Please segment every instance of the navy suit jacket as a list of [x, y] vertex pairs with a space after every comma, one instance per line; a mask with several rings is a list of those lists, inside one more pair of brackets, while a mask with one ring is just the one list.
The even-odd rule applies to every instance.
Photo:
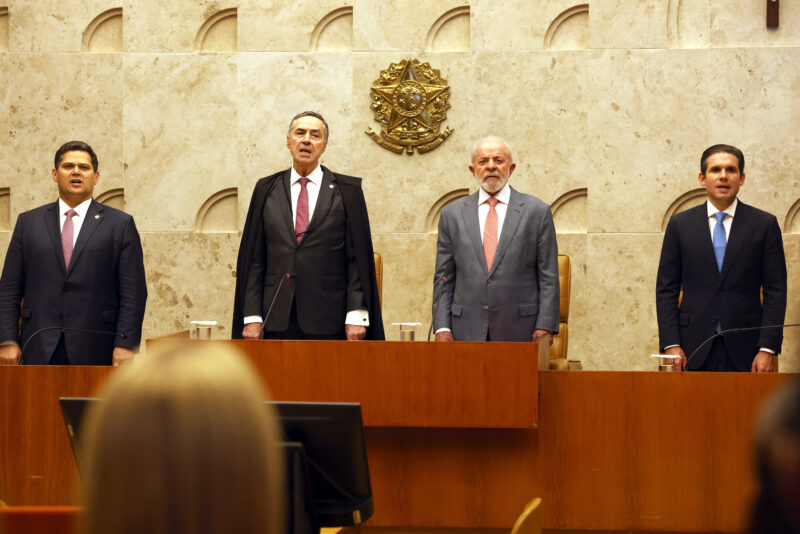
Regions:
[[[775, 216], [739, 201], [730, 231], [721, 272], [717, 265], [709, 229], [706, 203], [671, 217], [665, 233], [657, 277], [656, 301], [661, 350], [670, 345], [680, 345], [688, 358], [704, 341], [714, 334], [717, 320], [723, 329], [777, 325], [784, 323], [787, 295], [787, 273], [780, 228]], [[782, 329], [767, 329], [756, 331], [723, 335], [726, 350], [739, 371], [749, 371], [755, 356], [761, 347], [780, 352], [782, 341]], [[698, 369], [706, 359], [710, 346], [709, 342], [687, 363], [690, 369]], [[680, 307], [677, 298], [682, 287], [683, 295]], [[763, 287], [763, 306], [759, 297]]]
[[[45, 205], [19, 215], [6, 256], [0, 284], [0, 341], [15, 341], [23, 348], [33, 333], [46, 327], [61, 327], [114, 332], [118, 335], [63, 332], [70, 363], [77, 365], [111, 365], [114, 346], [134, 349], [140, 342], [147, 292], [140, 239], [132, 216], [92, 200], [77, 238], [69, 268], [65, 267], [62, 247], [58, 202]], [[60, 330], [49, 330], [36, 335], [22, 354], [24, 364], [47, 364], [61, 335]]]

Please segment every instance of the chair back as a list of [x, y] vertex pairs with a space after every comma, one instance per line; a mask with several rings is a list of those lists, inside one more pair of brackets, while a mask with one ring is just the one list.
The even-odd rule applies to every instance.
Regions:
[[542, 530], [541, 498], [536, 497], [528, 503], [512, 528], [511, 534], [541, 534]]
[[374, 259], [376, 276], [379, 302], [382, 309], [382, 284], [383, 272], [382, 257], [379, 252], [374, 252]]
[[570, 300], [571, 284], [571, 266], [570, 257], [563, 254], [558, 254], [558, 264], [560, 292], [559, 323], [559, 333], [553, 336], [553, 343], [550, 348], [551, 368], [553, 368], [553, 360], [563, 360], [563, 364], [566, 365], [568, 338], [568, 321]]

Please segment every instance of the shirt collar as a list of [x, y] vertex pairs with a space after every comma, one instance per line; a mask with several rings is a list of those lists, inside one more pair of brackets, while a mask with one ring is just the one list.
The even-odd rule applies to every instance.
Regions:
[[65, 214], [69, 209], [73, 209], [76, 213], [81, 219], [85, 219], [87, 213], [90, 205], [92, 201], [92, 198], [87, 199], [78, 205], [74, 208], [70, 208], [59, 196], [58, 202], [59, 206], [59, 216], [65, 216]]
[[[318, 186], [320, 185], [323, 177], [323, 172], [321, 166], [317, 164], [317, 166], [307, 177], [310, 182]], [[301, 176], [292, 165], [291, 170], [290, 185], [294, 185], [301, 177]]]
[[[738, 198], [735, 198], [731, 205], [722, 212], [726, 213], [729, 217], [734, 217], [735, 215], [736, 208], [738, 204]], [[708, 218], [714, 217], [714, 214], [718, 212], [717, 208], [707, 199], [707, 214]]]
[[[497, 193], [494, 196], [498, 201], [504, 204], [508, 204], [510, 200], [510, 187], [507, 182], [506, 185]], [[483, 188], [479, 188], [479, 205], [485, 203], [490, 196]]]

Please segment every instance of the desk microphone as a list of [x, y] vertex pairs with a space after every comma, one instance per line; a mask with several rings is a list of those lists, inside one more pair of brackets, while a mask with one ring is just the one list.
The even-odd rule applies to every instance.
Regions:
[[118, 336], [122, 339], [126, 338], [126, 334], [117, 332], [67, 327], [57, 326], [52, 326], [48, 327], [44, 327], [37, 330], [30, 335], [20, 351], [19, 363], [23, 364], [23, 356], [26, 349], [32, 340], [41, 333], [48, 331], [55, 330], [63, 332], [70, 332], [85, 333], [105, 335]]
[[733, 328], [720, 331], [705, 340], [687, 357], [686, 364], [688, 366], [689, 361], [706, 345], [718, 337], [728, 333], [732, 333], [761, 330], [800, 326], [800, 323], [794, 323], [792, 324], [771, 325], [755, 327]]
[[435, 300], [432, 319], [427, 336], [427, 340], [430, 341], [432, 330], [433, 332], [433, 325], [436, 319], [438, 311], [439, 303], [440, 298], [443, 291], [444, 286], [447, 282], [448, 278], [447, 274], [442, 276], [442, 284], [439, 286], [439, 290], [435, 296]]
[[285, 280], [293, 277], [297, 277], [297, 273], [287, 273], [281, 277], [277, 288], [270, 305], [264, 318], [260, 332], [259, 339], [263, 339], [265, 327], [266, 327], [267, 321], [272, 311], [279, 293]]

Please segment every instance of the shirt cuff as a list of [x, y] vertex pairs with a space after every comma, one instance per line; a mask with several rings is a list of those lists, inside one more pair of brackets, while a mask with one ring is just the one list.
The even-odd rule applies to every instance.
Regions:
[[434, 333], [434, 335], [439, 333], [442, 332], [451, 332], [451, 330], [452, 329], [445, 327], [437, 329]]
[[664, 349], [665, 351], [669, 349], [675, 347], [679, 347], [680, 349], [680, 345], [676, 344], [671, 345], [667, 346]]
[[369, 314], [367, 310], [352, 310], [347, 313], [345, 320], [345, 324], [369, 327]]
[[774, 355], [777, 353], [773, 350], [768, 348], [761, 347], [759, 351], [763, 351]]
[[253, 315], [254, 316], [246, 316], [244, 319], [244, 324], [246, 325], [252, 323], [262, 323], [263, 321], [262, 317]]

